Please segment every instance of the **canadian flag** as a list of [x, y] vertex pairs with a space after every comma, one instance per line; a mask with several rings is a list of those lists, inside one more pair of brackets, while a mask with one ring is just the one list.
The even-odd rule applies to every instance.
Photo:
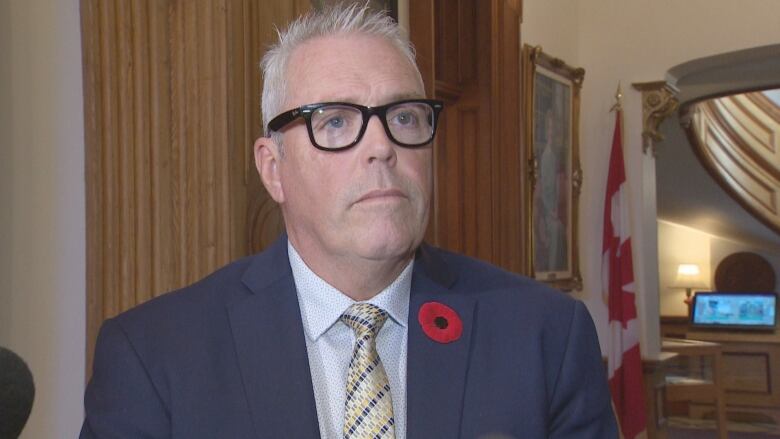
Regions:
[[621, 123], [622, 111], [617, 109], [614, 134], [610, 158], [605, 200], [603, 240], [602, 280], [603, 292], [608, 298], [609, 329], [608, 373], [610, 390], [620, 426], [624, 438], [633, 439], [646, 428], [646, 418], [640, 349], [639, 345], [637, 311], [635, 304], [635, 287], [633, 269], [627, 198], [628, 192], [625, 175], [621, 131]]

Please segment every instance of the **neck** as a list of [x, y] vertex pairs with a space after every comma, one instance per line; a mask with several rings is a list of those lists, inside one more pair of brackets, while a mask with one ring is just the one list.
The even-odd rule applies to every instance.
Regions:
[[[413, 257], [413, 252], [396, 258], [379, 260], [356, 257], [334, 257], [322, 258], [303, 248], [291, 239], [292, 245], [306, 264], [315, 274], [347, 296], [356, 301], [365, 301], [374, 297], [395, 281]], [[324, 264], [320, 261], [328, 261]]]
[[356, 264], [352, 263], [347, 267], [322, 275], [315, 271], [324, 280], [355, 301], [366, 301], [377, 295], [395, 281], [412, 258], [405, 258], [394, 263], [371, 261], [366, 261], [362, 264]]

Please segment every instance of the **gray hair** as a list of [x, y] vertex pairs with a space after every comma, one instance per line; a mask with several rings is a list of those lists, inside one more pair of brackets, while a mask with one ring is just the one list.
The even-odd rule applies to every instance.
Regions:
[[[417, 74], [421, 86], [422, 79], [416, 64], [414, 49], [404, 32], [393, 19], [384, 12], [371, 9], [368, 2], [364, 4], [354, 3], [350, 4], [338, 3], [318, 11], [312, 11], [296, 19], [283, 31], [277, 30], [279, 41], [268, 50], [261, 61], [261, 67], [264, 79], [262, 98], [263, 129], [267, 131], [267, 126], [271, 119], [286, 110], [285, 106], [287, 87], [287, 65], [292, 54], [302, 43], [318, 37], [351, 33], [382, 37], [392, 44], [407, 58]], [[267, 133], [281, 146], [281, 133]]]

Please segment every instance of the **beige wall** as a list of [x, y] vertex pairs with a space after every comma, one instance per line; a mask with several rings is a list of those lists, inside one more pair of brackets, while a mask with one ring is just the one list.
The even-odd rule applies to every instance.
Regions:
[[554, 56], [565, 60], [568, 64], [576, 66], [580, 65], [579, 40], [579, 16], [576, 1], [568, 0], [523, 0], [523, 21], [521, 29], [521, 43], [533, 46], [542, 46], [544, 51]]
[[3, 213], [0, 218], [0, 343], [19, 353], [31, 367], [37, 387], [32, 415], [21, 437], [39, 439], [76, 437], [83, 416], [82, 399], [84, 384], [85, 314], [85, 277], [84, 158], [80, 30], [78, 0], [0, 0], [0, 116], [0, 200]]
[[644, 356], [655, 356], [659, 347], [658, 333], [659, 295], [654, 158], [641, 154], [641, 106], [639, 94], [631, 89], [630, 83], [664, 79], [665, 71], [685, 61], [729, 51], [780, 42], [780, 28], [777, 24], [780, 3], [774, 0], [748, 0], [740, 2], [721, 0], [652, 1], [648, 0], [596, 0], [590, 1], [558, 0], [524, 0], [523, 42], [541, 45], [552, 54], [586, 69], [582, 100], [581, 141], [584, 184], [580, 205], [581, 213], [580, 236], [584, 237], [581, 258], [585, 289], [580, 296], [587, 304], [597, 323], [601, 342], [605, 346], [607, 325], [606, 308], [600, 296], [601, 242], [604, 192], [614, 118], [609, 112], [618, 82], [622, 83], [625, 96], [625, 158], [631, 196], [634, 255], [640, 313], [643, 317], [641, 342]]
[[[13, 186], [12, 169], [12, 153], [11, 142], [12, 130], [10, 105], [6, 104], [11, 100], [11, 66], [9, 62], [0, 62], [0, 346], [5, 343], [5, 335], [10, 333], [11, 316], [10, 312], [11, 302], [10, 292], [11, 284], [11, 254], [10, 250], [11, 240], [11, 210]], [[0, 4], [0, 60], [9, 60], [11, 44], [10, 13], [10, 5], [8, 1], [2, 0]]]

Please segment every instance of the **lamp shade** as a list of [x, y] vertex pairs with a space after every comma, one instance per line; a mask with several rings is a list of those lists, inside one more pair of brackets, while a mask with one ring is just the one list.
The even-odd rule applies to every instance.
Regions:
[[705, 281], [697, 264], [679, 264], [677, 271], [677, 275], [672, 287], [677, 288], [704, 289], [709, 288], [709, 283]]

